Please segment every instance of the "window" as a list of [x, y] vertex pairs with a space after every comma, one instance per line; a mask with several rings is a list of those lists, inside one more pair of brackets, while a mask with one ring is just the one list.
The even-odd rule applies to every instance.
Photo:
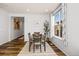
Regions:
[[61, 9], [57, 11], [54, 15], [54, 22], [55, 20], [54, 26], [54, 30], [55, 36], [61, 37], [62, 38], [63, 26], [63, 12], [62, 7]]

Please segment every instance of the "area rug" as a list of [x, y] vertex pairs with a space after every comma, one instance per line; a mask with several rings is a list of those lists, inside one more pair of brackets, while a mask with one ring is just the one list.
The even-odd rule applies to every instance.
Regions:
[[46, 43], [46, 52], [44, 51], [44, 47], [42, 45], [42, 51], [41, 53], [39, 49], [34, 50], [36, 51], [34, 53], [33, 51], [33, 47], [29, 53], [29, 43], [27, 42], [21, 51], [18, 55], [19, 56], [57, 56], [57, 55], [54, 51], [49, 45], [50, 44]]

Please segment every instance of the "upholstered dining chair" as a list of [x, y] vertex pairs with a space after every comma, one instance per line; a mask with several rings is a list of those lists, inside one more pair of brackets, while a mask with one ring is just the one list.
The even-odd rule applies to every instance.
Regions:
[[44, 51], [46, 51], [46, 35], [44, 35], [46, 34], [42, 35], [42, 39], [41, 42], [42, 40], [42, 44], [44, 47]]
[[31, 50], [31, 48], [33, 41], [30, 33], [28, 33], [29, 41], [29, 53]]
[[33, 34], [33, 52], [35, 52], [36, 45], [39, 45], [40, 47], [40, 53], [42, 51], [41, 48], [41, 41], [42, 35], [40, 34]]

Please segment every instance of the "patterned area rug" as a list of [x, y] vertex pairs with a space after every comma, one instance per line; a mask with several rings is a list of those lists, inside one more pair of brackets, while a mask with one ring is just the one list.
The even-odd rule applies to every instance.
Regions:
[[33, 53], [33, 49], [31, 49], [30, 53], [28, 49], [29, 49], [29, 43], [27, 42], [21, 51], [18, 55], [19, 56], [57, 56], [57, 55], [54, 51], [49, 45], [50, 44], [46, 43], [46, 52], [44, 51], [44, 47], [42, 45], [42, 51], [41, 53], [38, 47], [35, 51], [35, 53]]

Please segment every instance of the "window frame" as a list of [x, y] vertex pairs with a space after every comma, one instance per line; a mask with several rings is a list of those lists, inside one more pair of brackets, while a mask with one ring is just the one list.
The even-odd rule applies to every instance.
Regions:
[[[54, 16], [54, 32], [56, 31], [55, 28], [57, 25], [56, 21], [57, 22], [59, 22], [59, 26], [60, 26], [60, 22], [64, 20], [63, 19], [64, 16], [62, 8], [59, 9], [59, 10], [55, 12]], [[62, 33], [60, 36], [60, 27], [57, 35], [55, 34], [57, 33], [54, 33], [55, 36], [60, 38], [63, 38], [63, 36], [61, 37]], [[59, 14], [58, 17], [58, 21], [57, 18], [55, 16], [57, 16], [57, 14]], [[62, 11], [62, 12], [61, 13], [61, 11]], [[63, 24], [62, 25], [63, 27]], [[63, 30], [63, 29], [62, 28], [62, 30]]]

